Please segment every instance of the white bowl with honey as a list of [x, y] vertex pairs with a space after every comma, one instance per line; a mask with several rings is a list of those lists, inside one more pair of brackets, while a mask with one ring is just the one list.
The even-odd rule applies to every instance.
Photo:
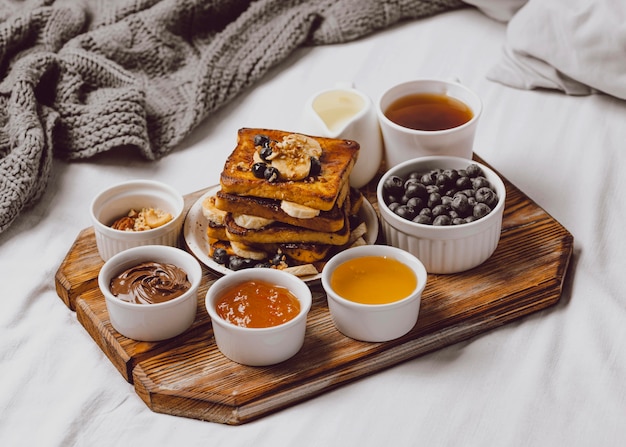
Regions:
[[420, 260], [404, 250], [389, 246], [369, 245], [350, 248], [332, 257], [322, 270], [322, 284], [327, 294], [329, 310], [334, 324], [341, 333], [353, 339], [370, 342], [383, 342], [398, 338], [409, 332], [415, 325], [418, 318], [422, 294], [427, 284], [427, 272]]

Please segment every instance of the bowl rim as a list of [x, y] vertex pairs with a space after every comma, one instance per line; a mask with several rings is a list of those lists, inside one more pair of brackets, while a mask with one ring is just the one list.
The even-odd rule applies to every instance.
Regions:
[[[430, 231], [439, 233], [443, 235], [450, 233], [454, 234], [463, 230], [470, 232], [478, 227], [481, 228], [493, 219], [499, 219], [506, 202], [506, 186], [503, 180], [493, 169], [478, 161], [454, 156], [433, 156], [419, 157], [407, 160], [387, 170], [381, 177], [377, 185], [376, 190], [377, 201], [381, 216], [387, 223], [399, 231], [406, 232], [397, 226], [405, 226], [420, 231]], [[390, 210], [384, 199], [383, 192], [383, 186], [385, 181], [390, 177], [417, 165], [432, 163], [438, 164], [447, 162], [458, 163], [476, 164], [486, 173], [491, 177], [489, 180], [497, 191], [498, 195], [498, 202], [489, 214], [472, 222], [456, 225], [436, 226], [418, 223], [402, 218]]]
[[[244, 334], [255, 334], [260, 335], [266, 333], [274, 333], [289, 329], [294, 326], [301, 324], [303, 319], [306, 323], [307, 316], [312, 306], [312, 292], [306, 283], [301, 279], [290, 273], [278, 269], [258, 268], [250, 268], [232, 272], [217, 279], [209, 288], [206, 293], [204, 302], [206, 310], [210, 317], [212, 324], [216, 324], [228, 330]], [[297, 298], [300, 303], [300, 312], [290, 320], [275, 326], [257, 328], [253, 328], [238, 326], [225, 320], [218, 315], [212, 303], [219, 297], [219, 293], [226, 287], [233, 286], [254, 279], [260, 279], [288, 289]], [[276, 284], [277, 277], [284, 282], [291, 282], [299, 290], [295, 293], [292, 288], [283, 284]]]
[[[323, 268], [321, 280], [323, 287], [329, 300], [333, 300], [344, 305], [358, 310], [375, 311], [384, 311], [403, 306], [411, 302], [416, 299], [421, 299], [421, 295], [426, 287], [428, 279], [428, 273], [423, 263], [413, 254], [401, 248], [388, 245], [375, 245], [351, 247], [339, 253], [330, 258]], [[356, 302], [345, 298], [336, 293], [330, 284], [330, 280], [332, 273], [336, 267], [353, 258], [369, 256], [391, 257], [405, 264], [410, 263], [409, 267], [415, 273], [417, 282], [415, 289], [407, 296], [403, 298], [389, 303], [369, 304]]]
[[[180, 248], [161, 245], [145, 245], [127, 249], [120, 252], [111, 257], [101, 268], [98, 275], [98, 284], [101, 291], [107, 301], [120, 307], [132, 310], [145, 310], [149, 312], [153, 309], [160, 309], [175, 306], [189, 299], [195, 294], [197, 297], [197, 292], [202, 280], [202, 267], [195, 257]], [[176, 259], [169, 260], [169, 258], [185, 258], [192, 267], [193, 272], [189, 272], [188, 269], [184, 269], [188, 277], [193, 276], [190, 280], [191, 284], [188, 290], [179, 296], [170, 300], [159, 303], [146, 304], [134, 303], [122, 300], [116, 297], [111, 293], [108, 285], [105, 281], [105, 275], [109, 280], [118, 270], [113, 266], [118, 264], [122, 260], [131, 257], [130, 265], [137, 265], [148, 260], [152, 256], [148, 256], [145, 252], [149, 253], [154, 251], [161, 251], [163, 258], [167, 257], [169, 261], [156, 261], [159, 262], [168, 262], [176, 265], [181, 268], [176, 262]]]
[[[102, 233], [106, 234], [110, 237], [132, 239], [145, 239], [155, 235], [155, 233], [166, 232], [177, 225], [182, 220], [185, 207], [183, 195], [170, 185], [156, 180], [146, 179], [134, 179], [114, 184], [100, 191], [90, 202], [89, 211], [93, 225]], [[110, 226], [103, 223], [96, 215], [96, 210], [100, 201], [109, 195], [114, 196], [129, 189], [143, 187], [153, 188], [155, 193], [164, 192], [176, 201], [176, 209], [172, 219], [162, 226], [140, 231], [127, 231], [115, 229]]]

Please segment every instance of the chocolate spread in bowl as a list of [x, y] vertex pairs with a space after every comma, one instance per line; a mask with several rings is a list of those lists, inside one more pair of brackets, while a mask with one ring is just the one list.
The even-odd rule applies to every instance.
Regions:
[[111, 279], [110, 288], [113, 295], [124, 301], [139, 304], [151, 304], [160, 303], [171, 300], [183, 294], [190, 288], [191, 284], [184, 270], [172, 264], [153, 262], [144, 262], [128, 269]]

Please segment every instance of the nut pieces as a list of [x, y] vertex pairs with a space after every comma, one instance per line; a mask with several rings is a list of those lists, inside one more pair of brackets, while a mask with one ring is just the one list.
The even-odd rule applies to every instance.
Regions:
[[115, 220], [111, 227], [114, 229], [124, 231], [144, 231], [160, 227], [171, 221], [173, 217], [171, 214], [159, 209], [149, 208], [144, 208], [138, 212], [134, 209], [130, 210], [127, 215]]
[[265, 135], [257, 134], [254, 139], [254, 144], [256, 149], [252, 171], [256, 178], [263, 178], [271, 183], [283, 180], [287, 181], [291, 180], [295, 181], [302, 180], [312, 176], [317, 176], [321, 170], [320, 158], [322, 154], [322, 148], [315, 139], [299, 134], [290, 134], [284, 137], [282, 141], [274, 141]]

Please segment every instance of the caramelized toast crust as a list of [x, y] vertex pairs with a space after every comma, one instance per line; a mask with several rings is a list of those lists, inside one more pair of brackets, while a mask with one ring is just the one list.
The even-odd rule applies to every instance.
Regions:
[[226, 193], [244, 196], [252, 196], [277, 200], [286, 200], [320, 210], [328, 211], [332, 209], [343, 188], [349, 181], [349, 175], [357, 159], [360, 146], [356, 141], [318, 137], [312, 137], [321, 145], [322, 153], [319, 159], [321, 167], [319, 175], [296, 181], [279, 181], [273, 182], [255, 177], [252, 171], [256, 149], [254, 142], [255, 135], [267, 135], [271, 140], [282, 141], [283, 137], [294, 133], [273, 129], [243, 128], [238, 131], [237, 143], [235, 148], [226, 161], [220, 180], [222, 191]]

